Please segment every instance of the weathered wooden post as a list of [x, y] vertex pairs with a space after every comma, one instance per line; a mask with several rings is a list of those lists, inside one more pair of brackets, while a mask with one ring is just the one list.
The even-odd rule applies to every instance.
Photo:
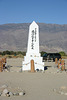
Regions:
[[0, 59], [0, 72], [2, 72], [2, 61]]
[[59, 65], [59, 61], [58, 64], [58, 70], [60, 68]]
[[62, 71], [65, 70], [65, 61], [63, 59], [61, 63], [62, 65], [61, 71], [62, 69]]
[[34, 60], [31, 60], [31, 72], [35, 72], [34, 65]]
[[4, 65], [3, 67], [4, 59], [4, 58], [1, 59], [2, 63], [2, 70], [3, 72]]
[[55, 64], [58, 64], [58, 60], [59, 59], [55, 58]]
[[6, 60], [6, 58], [2, 58], [2, 64], [3, 70], [5, 68]]
[[58, 65], [58, 69], [61, 69], [61, 59], [59, 59]]
[[63, 59], [59, 59], [59, 62], [63, 61], [61, 60]]
[[6, 58], [3, 58], [4, 63], [6, 63]]
[[3, 57], [1, 60], [1, 69], [3, 72]]

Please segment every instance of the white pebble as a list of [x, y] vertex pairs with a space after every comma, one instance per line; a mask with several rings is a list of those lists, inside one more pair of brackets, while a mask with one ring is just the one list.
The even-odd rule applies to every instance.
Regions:
[[65, 92], [61, 92], [61, 95], [65, 94], [63, 93]]
[[8, 94], [5, 95], [8, 97], [10, 97], [10, 95]]
[[13, 93], [11, 92], [8, 93], [10, 94], [8, 95], [13, 96]]
[[23, 94], [23, 92], [20, 92], [19, 95], [22, 96]]
[[53, 89], [54, 92], [56, 92], [56, 89]]
[[66, 95], [67, 95], [67, 93], [63, 94]]
[[5, 88], [3, 91], [3, 94], [7, 94], [8, 92], [7, 88], [6, 90]]
[[18, 96], [20, 94], [18, 93], [13, 93], [14, 96]]

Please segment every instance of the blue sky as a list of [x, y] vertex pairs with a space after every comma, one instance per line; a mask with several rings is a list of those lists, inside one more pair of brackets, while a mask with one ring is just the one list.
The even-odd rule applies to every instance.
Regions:
[[67, 0], [0, 0], [0, 24], [13, 23], [31, 23], [33, 20], [37, 22], [44, 23], [60, 24], [67, 24]]

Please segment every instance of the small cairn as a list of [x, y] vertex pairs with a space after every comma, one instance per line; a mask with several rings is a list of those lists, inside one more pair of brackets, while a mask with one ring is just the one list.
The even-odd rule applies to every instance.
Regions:
[[0, 96], [4, 96], [8, 97], [15, 96], [21, 96], [25, 95], [25, 91], [18, 87], [19, 88], [13, 88], [6, 86], [8, 85], [4, 85], [0, 87]]
[[65, 86], [63, 86], [57, 89], [53, 89], [53, 91], [57, 93], [62, 95], [66, 95], [67, 97], [67, 87]]

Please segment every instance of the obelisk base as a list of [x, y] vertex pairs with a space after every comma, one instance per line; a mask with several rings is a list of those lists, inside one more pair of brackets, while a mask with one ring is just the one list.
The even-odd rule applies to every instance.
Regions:
[[34, 60], [35, 71], [36, 69], [43, 70], [44, 70], [44, 62], [42, 62], [42, 57], [30, 57], [26, 56], [25, 55], [24, 60], [22, 63], [22, 70], [24, 71], [28, 70], [31, 71], [31, 60]]

